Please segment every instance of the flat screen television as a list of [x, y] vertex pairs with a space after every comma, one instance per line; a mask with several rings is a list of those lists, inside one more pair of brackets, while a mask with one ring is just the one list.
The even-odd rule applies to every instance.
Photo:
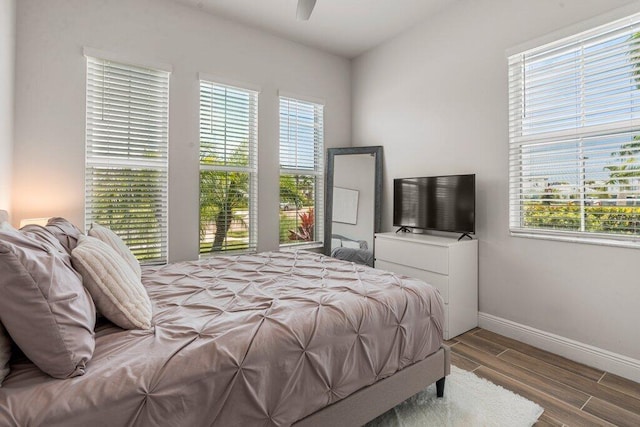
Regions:
[[475, 233], [475, 173], [466, 175], [458, 175], [406, 178], [394, 179], [394, 208], [393, 221], [394, 225], [403, 229], [418, 229], [465, 233]]

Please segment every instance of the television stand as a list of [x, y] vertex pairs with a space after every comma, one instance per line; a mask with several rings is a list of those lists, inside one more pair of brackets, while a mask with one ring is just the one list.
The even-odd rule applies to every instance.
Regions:
[[375, 256], [375, 268], [389, 271], [421, 280], [438, 289], [444, 303], [444, 320], [442, 327], [444, 339], [449, 339], [474, 328], [478, 323], [478, 239], [457, 241], [457, 236], [453, 235], [448, 237], [435, 235], [390, 232], [375, 234], [374, 246]]
[[458, 239], [458, 241], [462, 240], [464, 237], [468, 237], [471, 240], [473, 240], [472, 236], [468, 233], [463, 233]]
[[409, 233], [413, 231], [409, 228], [410, 227], [402, 226], [395, 232], [398, 233], [400, 232]]

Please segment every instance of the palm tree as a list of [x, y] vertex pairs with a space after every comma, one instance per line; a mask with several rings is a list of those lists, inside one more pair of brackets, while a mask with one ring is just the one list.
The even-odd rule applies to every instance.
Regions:
[[[211, 252], [222, 251], [224, 243], [233, 222], [243, 220], [234, 214], [239, 208], [248, 208], [249, 178], [250, 174], [246, 172], [240, 172], [209, 170], [201, 170], [200, 175], [200, 241], [204, 239], [207, 227], [214, 222], [215, 226], [215, 234]], [[244, 165], [248, 164], [247, 144], [241, 144], [227, 159], [226, 165]], [[223, 162], [218, 161], [215, 155], [202, 155], [200, 164], [211, 165], [219, 165]]]
[[[634, 136], [633, 141], [621, 145], [620, 150], [610, 153], [616, 163], [603, 168], [609, 171], [609, 176], [608, 185], [615, 185], [618, 189], [617, 194], [618, 204], [624, 203], [622, 200], [626, 191], [624, 188], [629, 186], [634, 179], [640, 178], [640, 165], [638, 161], [638, 155], [640, 155], [640, 136]], [[640, 32], [636, 32], [630, 37], [629, 42], [635, 46], [629, 53], [631, 63], [633, 68], [632, 75], [636, 82], [636, 88], [640, 91]]]
[[640, 166], [637, 157], [640, 153], [640, 140], [637, 135], [633, 141], [622, 145], [619, 150], [611, 153], [611, 156], [615, 158], [616, 164], [607, 166], [603, 169], [609, 170], [609, 179], [607, 182], [608, 185], [614, 185], [618, 186], [617, 197], [619, 205], [621, 200], [625, 198], [624, 195], [628, 188], [625, 190], [631, 183], [631, 181], [640, 177]]
[[200, 220], [200, 230], [201, 240], [203, 239], [208, 225], [215, 222], [215, 234], [211, 252], [221, 251], [233, 221], [243, 221], [235, 215], [236, 210], [248, 206], [248, 196], [249, 174], [240, 172], [205, 171], [201, 171]]

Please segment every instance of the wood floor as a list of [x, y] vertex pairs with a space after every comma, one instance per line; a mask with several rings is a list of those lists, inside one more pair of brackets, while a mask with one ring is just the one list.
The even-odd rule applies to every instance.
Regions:
[[452, 364], [462, 369], [470, 371], [539, 404], [546, 410], [535, 425], [539, 427], [554, 426], [640, 426], [640, 384], [628, 380], [615, 375], [574, 362], [565, 358], [485, 330], [477, 328], [446, 342], [451, 348]]

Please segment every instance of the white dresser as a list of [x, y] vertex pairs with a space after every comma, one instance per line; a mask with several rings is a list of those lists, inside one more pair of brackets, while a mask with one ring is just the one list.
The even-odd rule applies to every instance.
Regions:
[[374, 251], [375, 259], [375, 267], [423, 280], [439, 290], [445, 303], [444, 339], [447, 340], [463, 333], [477, 326], [478, 318], [478, 241], [466, 239], [459, 241], [455, 238], [420, 234], [392, 233], [376, 233]]

